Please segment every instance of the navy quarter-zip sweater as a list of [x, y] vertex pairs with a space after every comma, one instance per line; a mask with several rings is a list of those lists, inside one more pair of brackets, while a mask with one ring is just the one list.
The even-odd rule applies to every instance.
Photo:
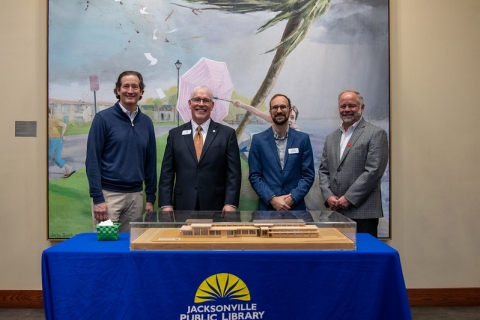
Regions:
[[87, 142], [86, 169], [90, 190], [90, 195], [93, 199], [94, 205], [105, 201], [103, 196], [102, 189], [109, 191], [124, 193], [138, 192], [143, 190], [143, 183], [145, 183], [146, 202], [155, 203], [157, 173], [156, 175], [156, 143], [153, 122], [147, 115], [143, 114], [139, 108], [132, 125], [131, 119], [123, 112], [118, 102], [113, 106], [101, 111], [95, 115], [90, 130]]

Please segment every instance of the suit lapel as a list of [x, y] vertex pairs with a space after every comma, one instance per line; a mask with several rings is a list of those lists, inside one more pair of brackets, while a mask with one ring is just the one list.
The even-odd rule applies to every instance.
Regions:
[[362, 116], [360, 121], [354, 131], [345, 149], [339, 164], [343, 162], [343, 161], [346, 157], [351, 149], [351, 148], [356, 142], [363, 132], [364, 130], [365, 125], [365, 121]]
[[279, 167], [281, 168], [281, 165], [280, 160], [278, 154], [277, 147], [275, 141], [273, 130], [273, 128], [271, 127], [266, 131], [268, 144], [269, 144], [271, 148], [276, 160]]
[[[199, 162], [202, 160], [205, 154], [215, 138], [217, 133], [218, 133], [218, 123], [217, 123], [212, 120], [211, 121], [209, 127], [204, 145], [202, 151]], [[193, 146], [193, 141], [192, 144]]]
[[333, 141], [333, 149], [334, 153], [333, 154], [335, 155], [333, 161], [334, 167], [337, 168], [340, 164], [340, 144], [342, 132], [340, 129], [338, 129], [334, 132]]
[[287, 142], [284, 158], [284, 168], [286, 168], [288, 159], [289, 157], [289, 149], [291, 149], [293, 145], [296, 135], [296, 131], [293, 129], [289, 128]]
[[[197, 160], [196, 155], [193, 139], [193, 135], [191, 122], [189, 121], [183, 125], [182, 131], [182, 135], [186, 145], [192, 156], [195, 160]], [[183, 131], [185, 131], [188, 130], [190, 131], [190, 134], [183, 134]]]

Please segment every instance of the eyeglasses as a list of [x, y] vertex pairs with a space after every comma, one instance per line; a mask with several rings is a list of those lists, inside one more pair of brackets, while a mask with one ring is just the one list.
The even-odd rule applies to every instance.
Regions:
[[285, 105], [274, 105], [273, 107], [272, 105], [270, 109], [273, 110], [278, 111], [279, 109], [283, 111], [287, 109], [288, 107]]
[[191, 98], [190, 101], [191, 101], [198, 104], [199, 103], [201, 103], [203, 101], [204, 104], [208, 104], [212, 102], [213, 101], [207, 98], [200, 98], [196, 97], [198, 98]]

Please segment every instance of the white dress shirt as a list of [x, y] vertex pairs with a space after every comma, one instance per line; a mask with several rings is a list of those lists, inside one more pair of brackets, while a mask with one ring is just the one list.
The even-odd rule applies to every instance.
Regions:
[[340, 125], [340, 129], [342, 132], [342, 134], [340, 142], [340, 159], [342, 158], [344, 151], [353, 133], [361, 119], [361, 118], [357, 121], [347, 129], [347, 131], [344, 130], [343, 123]]

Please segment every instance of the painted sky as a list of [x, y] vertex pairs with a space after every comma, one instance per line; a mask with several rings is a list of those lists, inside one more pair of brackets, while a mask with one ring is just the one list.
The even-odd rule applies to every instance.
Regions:
[[[177, 84], [177, 70], [174, 64], [178, 59], [183, 63], [179, 74], [184, 73], [202, 57], [226, 62], [236, 91], [245, 96], [252, 98], [263, 80], [274, 53], [263, 54], [277, 45], [285, 27], [285, 21], [257, 34], [257, 29], [274, 16], [275, 12], [263, 12], [244, 14], [233, 14], [218, 10], [201, 10], [212, 7], [182, 1], [136, 0], [115, 0], [77, 1], [49, 0], [49, 98], [92, 101], [93, 93], [89, 91], [89, 76], [98, 75], [100, 83], [97, 100], [114, 102], [113, 88], [117, 75], [124, 70], [137, 70], [143, 74], [147, 86], [145, 96], [157, 98], [156, 87], [165, 90]], [[387, 0], [333, 0], [330, 9], [316, 21], [303, 41], [287, 59], [272, 93], [280, 92], [289, 95], [294, 103], [302, 109], [302, 115], [310, 118], [336, 116], [336, 96], [342, 89], [355, 88], [364, 94], [366, 105], [366, 111], [381, 117], [387, 116], [389, 107], [388, 14]], [[149, 53], [158, 61], [153, 66], [144, 53]], [[200, 9], [194, 13], [190, 8]]]

